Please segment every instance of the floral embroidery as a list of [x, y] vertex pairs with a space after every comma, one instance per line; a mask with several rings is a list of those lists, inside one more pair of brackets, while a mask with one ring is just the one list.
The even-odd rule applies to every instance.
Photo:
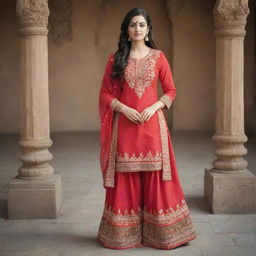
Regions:
[[171, 174], [170, 157], [169, 153], [168, 136], [167, 129], [163, 112], [160, 110], [161, 111], [157, 111], [159, 119], [160, 131], [161, 141], [162, 145], [163, 163], [163, 170], [162, 174], [163, 176], [163, 180], [171, 180], [172, 178]]
[[141, 221], [140, 219], [142, 216], [142, 211], [140, 207], [138, 206], [137, 210], [131, 209], [128, 211], [127, 209], [122, 211], [119, 208], [116, 212], [110, 205], [105, 204], [105, 206], [103, 214], [103, 218], [107, 219], [110, 224], [111, 222], [111, 225], [120, 226], [130, 226], [139, 225]]
[[144, 171], [148, 171], [161, 170], [162, 168], [162, 153], [157, 151], [154, 157], [150, 150], [145, 157], [141, 151], [140, 156], [136, 156], [134, 152], [130, 157], [128, 153], [124, 153], [123, 157], [121, 153], [117, 153], [116, 162], [116, 171], [119, 172], [127, 172], [125, 171], [131, 172]]
[[171, 225], [163, 226], [158, 226], [154, 224], [145, 221], [143, 227], [143, 243], [144, 245], [162, 249], [169, 249], [174, 248], [178, 246], [196, 238], [196, 234], [194, 229], [190, 215], [189, 215]]
[[168, 110], [171, 106], [172, 102], [169, 97], [169, 96], [165, 94], [161, 96], [159, 100], [163, 102], [165, 105]]
[[101, 242], [107, 247], [112, 248], [118, 248], [120, 249], [124, 248], [135, 247], [136, 245], [141, 243], [142, 239], [142, 224], [141, 226], [142, 214], [140, 207], [137, 213], [132, 209], [131, 209], [129, 214], [127, 209], [122, 214], [120, 208], [116, 214], [111, 208], [111, 206], [105, 205], [103, 215], [100, 224], [97, 239]]
[[183, 199], [180, 206], [178, 203], [175, 210], [171, 207], [168, 208], [164, 210], [163, 209], [157, 210], [159, 211], [152, 209], [147, 209], [147, 207], [145, 207], [144, 218], [148, 223], [151, 223], [158, 226], [162, 226], [171, 225], [175, 223], [179, 220], [189, 215], [189, 210], [186, 203], [184, 199]]
[[160, 50], [152, 49], [150, 49], [150, 53], [145, 57], [140, 59], [132, 58], [128, 58], [128, 61], [127, 66], [125, 70], [125, 78], [128, 83], [129, 87], [135, 90], [136, 95], [140, 98], [141, 98], [145, 90], [151, 83], [155, 76], [155, 65], [157, 60], [160, 55]]
[[111, 140], [110, 151], [109, 162], [108, 166], [104, 179], [104, 185], [107, 187], [114, 187], [114, 183], [115, 165], [115, 159], [117, 143], [117, 132], [118, 128], [119, 112], [115, 112], [113, 124], [112, 138]]
[[97, 237], [99, 241], [103, 243], [106, 247], [118, 249], [133, 247], [141, 243], [145, 245], [151, 246], [164, 249], [169, 249], [196, 238], [196, 234], [192, 222], [185, 200], [182, 200], [181, 205], [177, 205], [175, 210], [172, 208], [158, 210], [147, 210], [145, 206], [144, 210], [139, 208], [136, 212], [132, 209], [128, 210], [119, 210], [115, 212], [110, 206], [106, 205], [105, 206]]

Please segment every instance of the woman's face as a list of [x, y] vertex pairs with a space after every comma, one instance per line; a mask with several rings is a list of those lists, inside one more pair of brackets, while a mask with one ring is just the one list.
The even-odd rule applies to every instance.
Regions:
[[137, 15], [139, 16], [134, 16], [130, 21], [129, 25], [128, 26], [128, 34], [132, 41], [133, 40], [137, 41], [141, 40], [145, 40], [144, 39], [148, 32], [148, 27], [147, 23], [145, 19], [142, 15]]

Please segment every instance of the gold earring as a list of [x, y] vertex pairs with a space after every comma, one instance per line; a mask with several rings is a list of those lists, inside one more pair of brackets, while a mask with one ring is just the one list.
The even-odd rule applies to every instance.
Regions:
[[149, 41], [148, 33], [145, 38], [145, 41]]
[[128, 35], [128, 41], [131, 41], [131, 39]]

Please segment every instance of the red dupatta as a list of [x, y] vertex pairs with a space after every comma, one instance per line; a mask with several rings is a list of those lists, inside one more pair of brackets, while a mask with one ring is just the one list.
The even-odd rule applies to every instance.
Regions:
[[107, 63], [103, 77], [99, 94], [99, 111], [101, 127], [100, 128], [100, 147], [101, 145], [100, 154], [100, 165], [103, 177], [103, 185], [106, 189], [105, 177], [109, 162], [110, 150], [113, 126], [114, 112], [111, 107], [112, 100], [120, 98], [121, 90], [121, 85], [120, 80], [114, 79], [110, 76], [112, 72], [112, 68], [114, 60], [114, 53], [111, 53], [108, 59], [108, 63]]

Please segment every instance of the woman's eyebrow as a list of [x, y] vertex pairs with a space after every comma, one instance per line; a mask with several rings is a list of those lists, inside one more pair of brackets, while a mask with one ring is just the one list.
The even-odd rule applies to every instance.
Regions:
[[[146, 22], [139, 22], [141, 24], [146, 24]], [[131, 23], [135, 24], [136, 23], [138, 22], [130, 22]]]

